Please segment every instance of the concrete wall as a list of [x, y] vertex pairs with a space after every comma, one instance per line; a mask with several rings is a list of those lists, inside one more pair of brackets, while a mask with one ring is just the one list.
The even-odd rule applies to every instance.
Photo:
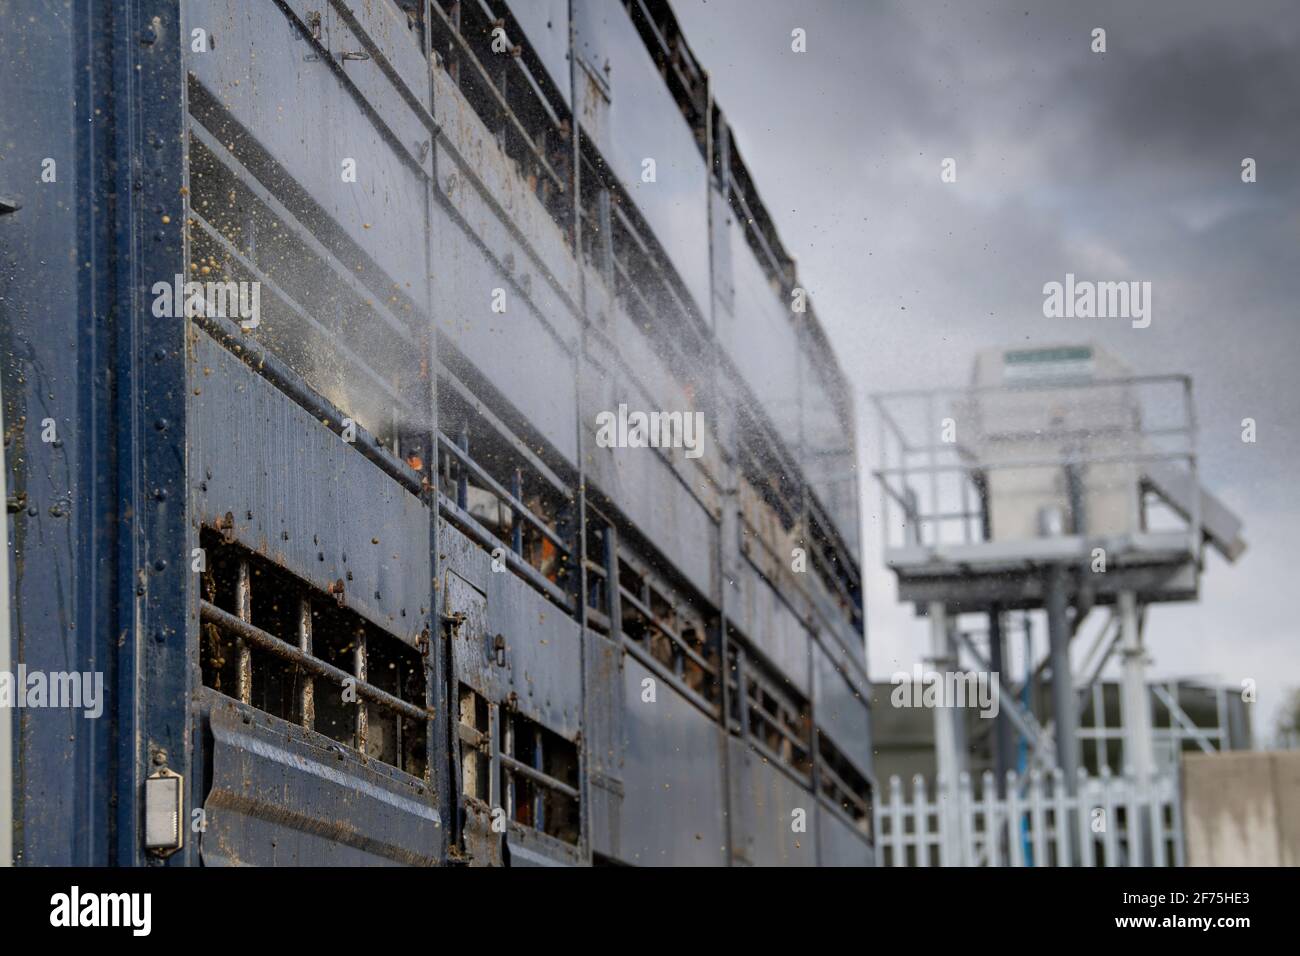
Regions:
[[1266, 753], [1184, 754], [1183, 772], [1184, 820], [1188, 866], [1300, 866], [1300, 751]]

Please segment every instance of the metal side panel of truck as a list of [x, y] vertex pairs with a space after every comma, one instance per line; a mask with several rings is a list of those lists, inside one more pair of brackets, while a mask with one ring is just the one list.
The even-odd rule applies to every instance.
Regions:
[[[16, 865], [871, 864], [873, 793], [851, 393], [700, 68], [663, 0], [208, 0], [53, 3], [13, 0], [0, 6], [0, 340], [8, 541], [6, 625], [0, 659], [10, 697], [0, 712], [0, 851]], [[601, 430], [626, 412], [666, 413], [667, 448]]]

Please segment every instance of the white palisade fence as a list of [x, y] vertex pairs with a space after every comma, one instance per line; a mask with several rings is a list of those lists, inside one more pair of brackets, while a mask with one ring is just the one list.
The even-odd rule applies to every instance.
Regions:
[[1004, 797], [998, 795], [994, 773], [985, 771], [976, 788], [970, 774], [962, 773], [954, 793], [943, 783], [931, 794], [923, 777], [914, 777], [910, 795], [897, 775], [890, 778], [889, 791], [877, 802], [874, 815], [878, 859], [884, 866], [1181, 866], [1185, 862], [1177, 776], [1167, 773], [1144, 784], [1104, 769], [1100, 776], [1091, 777], [1081, 770], [1074, 795], [1069, 794], [1060, 769], [1044, 774], [1036, 770], [1022, 776], [1008, 773]]

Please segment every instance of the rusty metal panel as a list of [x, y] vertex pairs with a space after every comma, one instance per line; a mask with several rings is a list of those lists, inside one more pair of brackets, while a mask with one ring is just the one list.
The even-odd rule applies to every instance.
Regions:
[[799, 367], [801, 347], [789, 301], [782, 300], [774, 290], [738, 222], [732, 222], [730, 247], [735, 295], [735, 313], [719, 312], [717, 334], [719, 342], [750, 387], [788, 449], [798, 457], [802, 452], [799, 417], [800, 401]]
[[589, 788], [589, 839], [592, 851], [612, 858], [621, 857], [621, 842], [624, 752], [624, 654], [618, 644], [588, 630], [584, 635], [585, 644], [586, 690], [584, 724], [587, 729], [584, 738]]
[[[707, 316], [711, 299], [708, 240], [707, 171], [702, 154], [624, 6], [607, 0], [575, 0], [572, 5], [575, 31], [574, 50], [580, 68], [575, 92], [579, 119], [611, 170], [635, 202], [682, 279], [701, 314]], [[655, 182], [643, 182], [643, 164], [648, 158], [655, 161]]]
[[553, 84], [564, 100], [571, 108], [571, 88], [569, 70], [569, 0], [506, 0], [506, 4], [523, 30], [525, 37], [546, 69]]
[[578, 849], [532, 830], [512, 825], [506, 838], [505, 850], [510, 867], [554, 867], [577, 866], [584, 862]]
[[823, 605], [819, 625], [824, 629], [819, 633], [822, 645], [848, 675], [850, 680], [861, 689], [870, 686], [867, 674], [866, 649], [864, 635], [840, 614], [834, 613]]
[[[610, 498], [627, 519], [703, 594], [716, 605], [720, 590], [718, 566], [715, 558], [719, 544], [718, 527], [721, 512], [713, 513], [701, 502], [716, 496], [716, 491], [700, 469], [684, 467], [679, 473], [658, 448], [607, 448], [596, 445], [596, 415], [601, 411], [617, 412], [616, 373], [599, 363], [593, 356], [584, 356], [582, 363], [582, 426], [584, 434], [584, 460], [588, 484]], [[696, 474], [700, 495], [694, 494], [683, 475]], [[672, 455], [681, 456], [681, 450], [674, 450]]]
[[[576, 740], [582, 725], [582, 670], [579, 626], [560, 609], [510, 571], [492, 572], [492, 556], [445, 522], [440, 522], [439, 542], [447, 615], [482, 604], [480, 620], [471, 619], [468, 627], [462, 627], [464, 644], [457, 643], [459, 672], [480, 682], [465, 681], [495, 702], [507, 704], [568, 740]], [[497, 665], [493, 642], [498, 634], [502, 636], [504, 664]]]
[[[442, 346], [452, 346], [511, 403], [569, 464], [577, 466], [577, 408], [576, 361], [569, 348], [487, 256], [441, 209], [434, 207], [436, 282], [438, 305], [436, 322], [442, 359], [456, 375], [464, 375], [452, 353]], [[505, 291], [506, 312], [491, 311], [495, 288]]]
[[655, 680], [655, 702], [643, 701], [643, 681], [654, 678], [651, 672], [632, 657], [626, 657], [623, 666], [625, 710], [624, 796], [621, 817], [621, 860], [640, 865], [724, 865], [726, 861], [726, 831], [723, 807], [722, 751], [723, 733], [720, 727], [661, 680]]
[[864, 688], [855, 688], [819, 644], [813, 644], [813, 710], [819, 730], [828, 736], [835, 745], [865, 776], [870, 777], [872, 771], [869, 702], [869, 691]]
[[802, 433], [807, 448], [801, 465], [814, 492], [825, 509], [855, 560], [860, 560], [858, 490], [854, 423], [850, 414], [843, 414], [835, 399], [836, 385], [825, 367], [806, 352], [802, 353], [801, 394]]
[[[730, 778], [735, 862], [755, 866], [816, 866], [817, 798], [742, 741], [731, 738], [728, 762]], [[802, 811], [803, 833], [795, 830], [796, 811]]]
[[851, 826], [839, 815], [827, 807], [825, 800], [818, 801], [817, 837], [818, 865], [846, 867], [853, 866], [875, 866], [874, 848], [861, 831]]
[[[384, 101], [396, 99], [394, 92], [417, 101], [427, 108], [428, 88], [427, 80], [428, 60], [422, 48], [419, 28], [395, 0], [330, 0], [325, 28], [331, 35], [330, 52], [345, 68], [350, 82], [358, 86], [366, 99], [394, 106]], [[316, 0], [290, 0], [289, 5], [299, 16], [318, 7]], [[364, 58], [342, 58], [345, 52], [378, 53]], [[398, 78], [396, 83], [388, 74], [389, 69]]]
[[444, 565], [442, 586], [443, 600], [443, 613], [452, 620], [452, 655], [455, 679], [466, 684], [491, 701], [500, 701], [506, 693], [504, 672], [497, 669], [487, 623], [487, 598], [485, 593], [472, 585], [459, 574]]
[[[216, 115], [230, 118], [212, 131], [227, 144], [241, 131], [251, 137], [270, 163], [258, 171], [273, 191], [283, 186], [304, 192], [331, 220], [307, 225], [325, 239], [333, 227], [343, 231], [404, 291], [426, 289], [427, 264], [426, 223], [426, 179], [432, 160], [426, 145], [433, 137], [420, 113], [394, 88], [376, 60], [344, 57], [364, 50], [358, 32], [362, 27], [333, 12], [322, 19], [319, 43], [312, 41], [307, 2], [288, 3], [289, 13], [277, 5], [227, 0], [191, 0], [185, 5], [188, 26], [208, 30], [210, 50], [188, 55], [187, 68], [209, 101], [192, 100], [192, 108], [211, 123]], [[409, 37], [394, 36], [384, 41], [405, 74], [415, 67], [408, 54], [420, 51]], [[420, 80], [407, 76], [405, 93], [428, 105], [422, 66]], [[356, 181], [345, 181], [343, 160], [355, 160]]]
[[[441, 130], [436, 149], [436, 194], [444, 205], [438, 211], [454, 211], [456, 224], [462, 224], [462, 242], [466, 230], [482, 245], [504, 277], [515, 284], [563, 340], [573, 342], [578, 334], [577, 317], [582, 296], [579, 265], [573, 256], [565, 234], [519, 170], [517, 162], [506, 154], [497, 137], [443, 70], [433, 71], [435, 117]], [[437, 234], [453, 224], [436, 221], [433, 230]]]
[[685, 449], [660, 449], [660, 454], [670, 463], [688, 489], [712, 515], [718, 511], [723, 460], [718, 432], [719, 416], [708, 409], [705, 401], [711, 389], [712, 367], [703, 364], [687, 367], [674, 359], [665, 338], [654, 339], [652, 331], [641, 327], [617, 300], [608, 310], [609, 318], [605, 331], [590, 330], [587, 342], [589, 356], [594, 357], [593, 370], [601, 370], [594, 382], [583, 385], [591, 388], [596, 407], [587, 413], [588, 428], [594, 427], [592, 417], [594, 410], [616, 410], [619, 403], [626, 402], [631, 410], [697, 412], [704, 416], [697, 458], [686, 458]]
[[728, 319], [734, 317], [736, 304], [736, 293], [731, 246], [735, 213], [721, 192], [711, 183], [709, 188], [711, 261], [714, 312], [713, 319], [715, 329], [720, 323], [716, 314], [719, 309], [725, 312]]
[[207, 866], [270, 865], [435, 865], [441, 824], [429, 786], [373, 761], [363, 764], [357, 756], [333, 741], [227, 699], [213, 704], [208, 717], [212, 735], [212, 785], [204, 804], [204, 828], [200, 839], [202, 860]]
[[848, 682], [851, 689], [865, 700], [870, 698], [871, 685], [866, 666], [865, 643], [862, 633], [853, 629], [841, 616], [832, 618], [824, 617], [818, 619], [818, 626], [822, 628], [816, 635], [817, 643]]
[[194, 384], [191, 478], [195, 520], [212, 527], [228, 514], [233, 520], [233, 537], [244, 546], [265, 555], [324, 592], [341, 582], [346, 606], [414, 645], [426, 625], [429, 599], [428, 509], [349, 445], [205, 334], [195, 331], [191, 345]]
[[811, 694], [808, 652], [811, 636], [798, 617], [772, 587], [754, 568], [749, 559], [741, 558], [735, 564], [736, 576], [728, 596], [728, 614], [757, 650], [807, 698]]

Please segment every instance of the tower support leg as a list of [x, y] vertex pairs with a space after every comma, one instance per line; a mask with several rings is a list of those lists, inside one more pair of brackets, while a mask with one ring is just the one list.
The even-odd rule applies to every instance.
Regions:
[[[994, 729], [994, 758], [996, 779], [999, 796], [1005, 796], [1006, 776], [1012, 761], [1012, 746], [1011, 723], [1005, 710], [999, 706]], [[999, 694], [1008, 681], [1003, 679], [1006, 672], [1005, 645], [1002, 629], [1002, 610], [996, 606], [989, 611], [989, 627], [990, 669], [997, 677]]]
[[[1121, 630], [1122, 675], [1121, 714], [1123, 729], [1123, 754], [1124, 768], [1141, 792], [1149, 792], [1154, 776], [1154, 751], [1152, 735], [1151, 706], [1145, 679], [1146, 657], [1139, 628], [1136, 595], [1133, 591], [1124, 591], [1118, 596]], [[1141, 812], [1135, 825], [1141, 828], [1132, 844], [1143, 855], [1138, 863], [1149, 863], [1149, 823]]]
[[1055, 565], [1048, 571], [1046, 583], [1047, 612], [1048, 618], [1057, 763], [1064, 775], [1067, 789], [1072, 796], [1077, 786], [1077, 774], [1080, 763], [1078, 732], [1077, 700], [1073, 684], [1069, 652], [1070, 631], [1068, 619], [1067, 572], [1063, 565]]
[[[960, 712], [948, 701], [941, 699], [934, 709], [935, 748], [937, 776], [936, 787], [941, 832], [940, 851], [940, 865], [958, 865], [962, 840], [958, 796], [958, 789], [962, 763], [956, 721], [961, 718]], [[930, 668], [942, 683], [944, 675], [955, 670], [956, 660], [950, 633], [946, 606], [941, 602], [931, 602], [928, 607], [931, 643]]]

